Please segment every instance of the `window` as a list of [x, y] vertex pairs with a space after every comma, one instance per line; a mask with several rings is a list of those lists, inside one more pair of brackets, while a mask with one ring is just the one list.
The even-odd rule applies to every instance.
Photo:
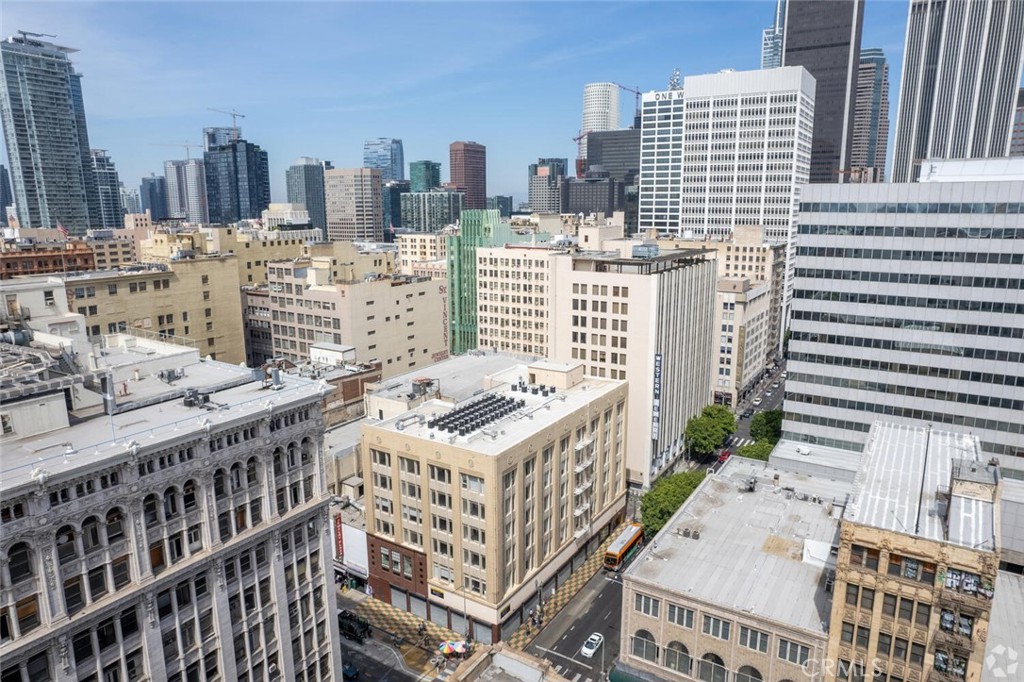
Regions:
[[685, 645], [676, 641], [671, 641], [665, 649], [665, 666], [669, 669], [685, 673], [689, 673], [691, 666], [691, 658]]
[[809, 658], [809, 647], [784, 639], [780, 638], [778, 648], [778, 658], [801, 665], [805, 665]]
[[924, 603], [918, 603], [916, 608], [915, 623], [918, 625], [927, 627], [930, 619], [930, 614], [931, 610], [929, 605]]
[[461, 474], [461, 487], [465, 490], [476, 493], [484, 493], [484, 482], [483, 478], [467, 474]]
[[875, 549], [871, 549], [858, 545], [852, 545], [850, 561], [852, 565], [859, 565], [872, 570], [877, 570], [879, 563], [879, 552]]
[[854, 636], [854, 624], [847, 622], [843, 622], [841, 632], [841, 641], [845, 643], [852, 643]]
[[731, 623], [706, 614], [703, 619], [703, 626], [702, 631], [706, 634], [728, 641], [730, 639]]
[[888, 657], [890, 653], [892, 645], [892, 636], [885, 633], [878, 633], [877, 651], [878, 655]]
[[856, 635], [856, 646], [860, 648], [867, 648], [870, 641], [870, 629], [858, 625]]
[[748, 648], [767, 653], [769, 640], [769, 634], [751, 629], [741, 625], [740, 632], [740, 644]]
[[660, 600], [654, 598], [643, 594], [637, 593], [635, 596], [635, 610], [655, 618], [659, 618]]
[[859, 591], [859, 587], [854, 584], [847, 584], [846, 595], [846, 604], [853, 606], [858, 605]]
[[670, 603], [669, 602], [667, 610], [667, 617], [669, 622], [688, 628], [693, 628], [694, 613], [692, 610]]
[[632, 638], [632, 655], [652, 662], [656, 662], [658, 658], [658, 648], [655, 640], [652, 634], [645, 630], [639, 630]]

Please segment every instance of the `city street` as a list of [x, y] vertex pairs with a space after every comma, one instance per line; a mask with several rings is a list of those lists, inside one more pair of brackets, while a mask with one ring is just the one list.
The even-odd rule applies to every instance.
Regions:
[[354, 664], [359, 672], [358, 682], [368, 681], [377, 682], [415, 682], [419, 676], [406, 671], [401, 659], [392, 647], [375, 639], [368, 639], [362, 645], [344, 638], [339, 638], [343, 664]]
[[[559, 674], [571, 682], [597, 682], [605, 678], [604, 671], [610, 668], [619, 651], [619, 629], [621, 621], [621, 605], [622, 591], [621, 582], [617, 576], [607, 575], [601, 570], [595, 575], [578, 594], [539, 634], [527, 651], [552, 663]], [[604, 643], [591, 659], [580, 656], [580, 649], [587, 638], [594, 632], [604, 635]]]

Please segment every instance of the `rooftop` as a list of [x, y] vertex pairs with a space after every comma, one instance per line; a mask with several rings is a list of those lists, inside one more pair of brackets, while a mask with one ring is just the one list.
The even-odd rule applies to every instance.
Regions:
[[417, 379], [426, 378], [437, 382], [440, 394], [447, 399], [455, 401], [463, 401], [478, 393], [482, 393], [481, 381], [483, 377], [504, 371], [520, 364], [524, 360], [511, 355], [479, 351], [471, 351], [463, 355], [455, 356], [421, 369], [397, 376], [366, 391], [385, 398], [405, 399], [407, 395], [412, 392], [414, 383]]
[[1017, 679], [1013, 673], [1017, 667], [1023, 665], [1018, 659], [1021, 641], [1020, 633], [1024, 611], [1024, 576], [1003, 571], [997, 574], [995, 590], [990, 617], [985, 659], [980, 682], [1001, 682]]
[[838, 510], [844, 503], [848, 485], [823, 478], [787, 472], [763, 462], [732, 457], [717, 474], [708, 477], [625, 572], [629, 579], [722, 607], [746, 612], [818, 635], [826, 634], [831, 597], [826, 588], [826, 575], [833, 562], [831, 551], [838, 543]]
[[845, 518], [856, 523], [936, 541], [945, 541], [970, 548], [992, 550], [996, 547], [995, 526], [996, 506], [991, 497], [985, 499], [979, 494], [968, 494], [949, 489], [954, 480], [995, 488], [997, 473], [982, 459], [980, 443], [974, 435], [932, 430], [928, 428], [875, 422], [871, 430], [854, 483], [854, 488]]

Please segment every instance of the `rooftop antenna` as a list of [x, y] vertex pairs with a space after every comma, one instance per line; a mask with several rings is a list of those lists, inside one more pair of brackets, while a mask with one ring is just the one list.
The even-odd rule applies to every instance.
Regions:
[[675, 68], [671, 73], [668, 85], [668, 90], [682, 90], [681, 75], [679, 69]]

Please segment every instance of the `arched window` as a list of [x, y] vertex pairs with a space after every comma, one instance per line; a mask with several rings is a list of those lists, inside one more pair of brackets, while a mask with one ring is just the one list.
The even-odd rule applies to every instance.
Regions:
[[755, 668], [749, 665], [745, 665], [740, 667], [736, 675], [736, 682], [762, 682], [763, 678], [760, 672]]
[[232, 493], [238, 490], [242, 487], [242, 481], [241, 466], [238, 462], [231, 466], [230, 473], [230, 489]]
[[303, 438], [301, 445], [301, 464], [305, 465], [312, 461], [314, 452], [314, 445], [312, 440], [308, 438]]
[[702, 658], [699, 664], [699, 679], [705, 682], [727, 682], [728, 674], [722, 658], [712, 653], [707, 653]]
[[90, 516], [82, 523], [82, 530], [83, 548], [86, 553], [93, 552], [101, 547], [100, 530], [100, 524], [98, 518], [94, 516]]
[[12, 546], [8, 552], [8, 561], [11, 580], [12, 584], [17, 584], [22, 581], [29, 578], [33, 575], [32, 557], [32, 553], [31, 549], [27, 543], [21, 542]]
[[670, 669], [688, 674], [691, 666], [691, 659], [688, 650], [685, 645], [677, 641], [671, 641], [665, 649], [665, 666]]
[[78, 554], [75, 539], [75, 532], [72, 526], [68, 525], [62, 527], [57, 531], [56, 538], [56, 542], [59, 561], [65, 563], [76, 558]]
[[195, 510], [197, 506], [196, 487], [195, 481], [190, 479], [183, 484], [183, 503], [185, 513]]
[[216, 498], [219, 499], [223, 497], [227, 494], [226, 483], [227, 478], [226, 473], [223, 469], [218, 469], [214, 475], [214, 490]]
[[258, 462], [256, 458], [252, 457], [247, 461], [246, 472], [246, 480], [247, 486], [254, 486], [259, 482], [258, 471]]
[[275, 476], [282, 474], [284, 470], [283, 465], [282, 458], [283, 452], [280, 448], [276, 448], [274, 452], [273, 457], [273, 471]]
[[180, 513], [180, 505], [178, 497], [178, 492], [175, 486], [171, 486], [165, 490], [163, 499], [164, 519], [168, 520], [172, 519]]
[[297, 445], [295, 443], [289, 443], [287, 451], [287, 466], [289, 470], [299, 465], [298, 457], [299, 457]]
[[124, 537], [123, 522], [124, 517], [122, 511], [118, 506], [108, 511], [106, 515], [106, 531], [108, 543], [112, 543]]
[[160, 502], [157, 494], [149, 494], [144, 499], [143, 508], [145, 521], [147, 528], [156, 527], [160, 522], [160, 515], [159, 510]]
[[658, 648], [655, 640], [652, 634], [645, 630], [638, 630], [632, 639], [632, 654], [636, 656], [652, 662], [657, 662], [658, 654]]

